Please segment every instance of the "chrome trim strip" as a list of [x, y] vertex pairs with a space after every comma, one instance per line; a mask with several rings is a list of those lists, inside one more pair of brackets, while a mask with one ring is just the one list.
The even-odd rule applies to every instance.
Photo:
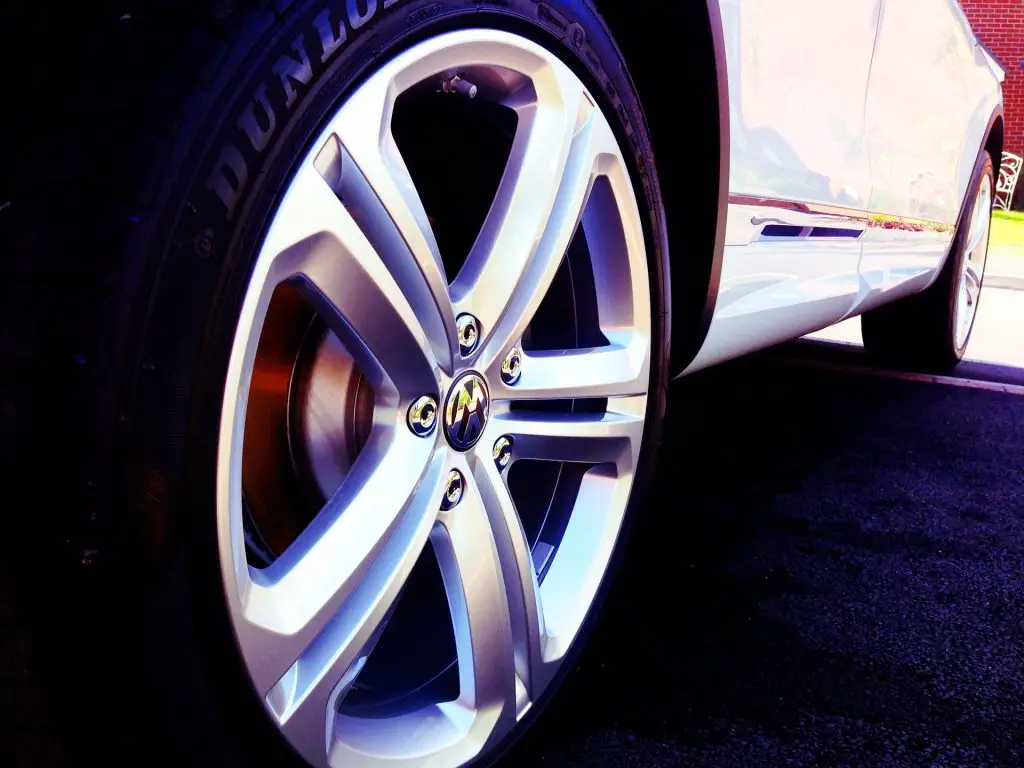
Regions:
[[952, 234], [955, 230], [955, 225], [913, 218], [863, 211], [825, 204], [800, 202], [789, 200], [737, 195], [729, 195], [729, 205], [770, 208], [774, 211], [786, 211], [797, 215], [790, 219], [753, 217], [750, 223], [756, 226], [771, 222], [794, 226], [809, 226], [809, 218], [821, 219], [821, 226], [831, 226], [838, 222], [845, 222], [862, 225], [870, 229], [894, 230], [919, 233], [923, 232], [943, 234]]
[[925, 232], [952, 235], [955, 231], [955, 225], [926, 220], [922, 220], [876, 213], [869, 213], [869, 228], [874, 229], [897, 230], [907, 232]]
[[[780, 211], [788, 211], [805, 216], [810, 216], [826, 218], [832, 221], [839, 220], [867, 222], [867, 214], [858, 210], [816, 203], [806, 203], [789, 200], [739, 195], [729, 195], [729, 205], [771, 208]], [[784, 223], [800, 226], [802, 222], [792, 220]], [[758, 223], [752, 219], [751, 224]]]

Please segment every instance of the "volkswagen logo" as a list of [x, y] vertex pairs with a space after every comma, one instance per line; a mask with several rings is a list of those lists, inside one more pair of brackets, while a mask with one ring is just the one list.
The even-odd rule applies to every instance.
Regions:
[[447, 394], [444, 407], [444, 429], [447, 440], [454, 449], [461, 451], [467, 451], [478, 441], [484, 429], [489, 411], [488, 391], [481, 376], [473, 372], [468, 372], [453, 382]]

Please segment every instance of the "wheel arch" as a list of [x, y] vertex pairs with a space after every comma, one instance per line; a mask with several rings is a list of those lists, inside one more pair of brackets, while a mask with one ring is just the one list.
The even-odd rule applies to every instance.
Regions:
[[[986, 127], [983, 133], [984, 137], [971, 161], [972, 173], [971, 180], [981, 160], [982, 153], [987, 151], [991, 157], [997, 178], [1004, 138], [1004, 112], [1003, 107], [1000, 103], [995, 106], [988, 118]], [[959, 229], [968, 214], [967, 205], [971, 198], [971, 182], [969, 181], [961, 203], [960, 208], [956, 221], [956, 228]], [[946, 253], [925, 290], [937, 280], [950, 256], [951, 247]]]
[[1004, 120], [1002, 108], [998, 108], [994, 114], [991, 121], [988, 133], [983, 146], [990, 153], [998, 176], [998, 170], [1001, 160], [1004, 143]]
[[970, 122], [970, 127], [964, 140], [965, 145], [961, 160], [965, 170], [971, 170], [961, 204], [961, 214], [957, 220], [958, 225], [964, 215], [963, 207], [970, 196], [973, 174], [983, 152], [987, 151], [991, 156], [997, 174], [1000, 161], [1004, 138], [1003, 133], [1004, 110], [1002, 102], [998, 100], [993, 107], [990, 102], [979, 105]]
[[[672, 13], [641, 15], [636, 5], [607, 0], [595, 1], [621, 50], [641, 101], [652, 140], [666, 214], [669, 246], [671, 333], [670, 376], [680, 373], [699, 352], [711, 322], [717, 298], [723, 256], [728, 199], [730, 135], [728, 83], [722, 18], [718, 0], [672, 4]], [[674, 62], [669, 69], [664, 61]]]

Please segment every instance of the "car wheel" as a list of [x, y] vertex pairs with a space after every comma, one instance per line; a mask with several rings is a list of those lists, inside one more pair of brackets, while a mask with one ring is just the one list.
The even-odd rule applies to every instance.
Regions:
[[935, 282], [925, 291], [863, 314], [861, 321], [865, 349], [885, 364], [928, 371], [945, 371], [955, 366], [964, 356], [976, 316], [981, 293], [988, 247], [994, 185], [993, 163], [987, 152], [983, 152], [976, 167], [969, 196], [944, 266]]
[[200, 764], [455, 765], [493, 761], [516, 741], [570, 670], [620, 557], [625, 526], [641, 504], [660, 436], [667, 383], [667, 250], [657, 177], [639, 103], [608, 30], [586, 3], [512, 1], [494, 9], [444, 2], [292, 3], [286, 10], [238, 12], [211, 40], [209, 80], [183, 91], [169, 149], [143, 177], [153, 187], [120, 247], [122, 275], [132, 288], [103, 294], [107, 336], [82, 334], [92, 323], [61, 330], [98, 353], [77, 352], [92, 369], [82, 382], [94, 448], [71, 458], [110, 482], [89, 492], [106, 496], [87, 581], [74, 573], [51, 598], [69, 612], [45, 617], [54, 648], [69, 631], [90, 636], [60, 664], [59, 689], [117, 691], [110, 709], [81, 715], [84, 743]]

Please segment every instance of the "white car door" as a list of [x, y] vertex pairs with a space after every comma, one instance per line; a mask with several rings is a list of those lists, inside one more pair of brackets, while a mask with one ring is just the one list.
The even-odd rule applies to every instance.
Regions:
[[858, 270], [872, 184], [865, 132], [864, 105], [881, 0], [721, 0], [730, 96], [731, 170], [726, 244], [716, 310], [703, 348], [688, 370], [693, 370], [823, 327], [841, 318], [855, 305], [860, 286]]
[[870, 290], [858, 311], [924, 287], [940, 266], [952, 240], [955, 225], [990, 118], [999, 98], [998, 86], [956, 0], [884, 0], [866, 103], [866, 121], [872, 173], [871, 226], [865, 235], [861, 274]]

